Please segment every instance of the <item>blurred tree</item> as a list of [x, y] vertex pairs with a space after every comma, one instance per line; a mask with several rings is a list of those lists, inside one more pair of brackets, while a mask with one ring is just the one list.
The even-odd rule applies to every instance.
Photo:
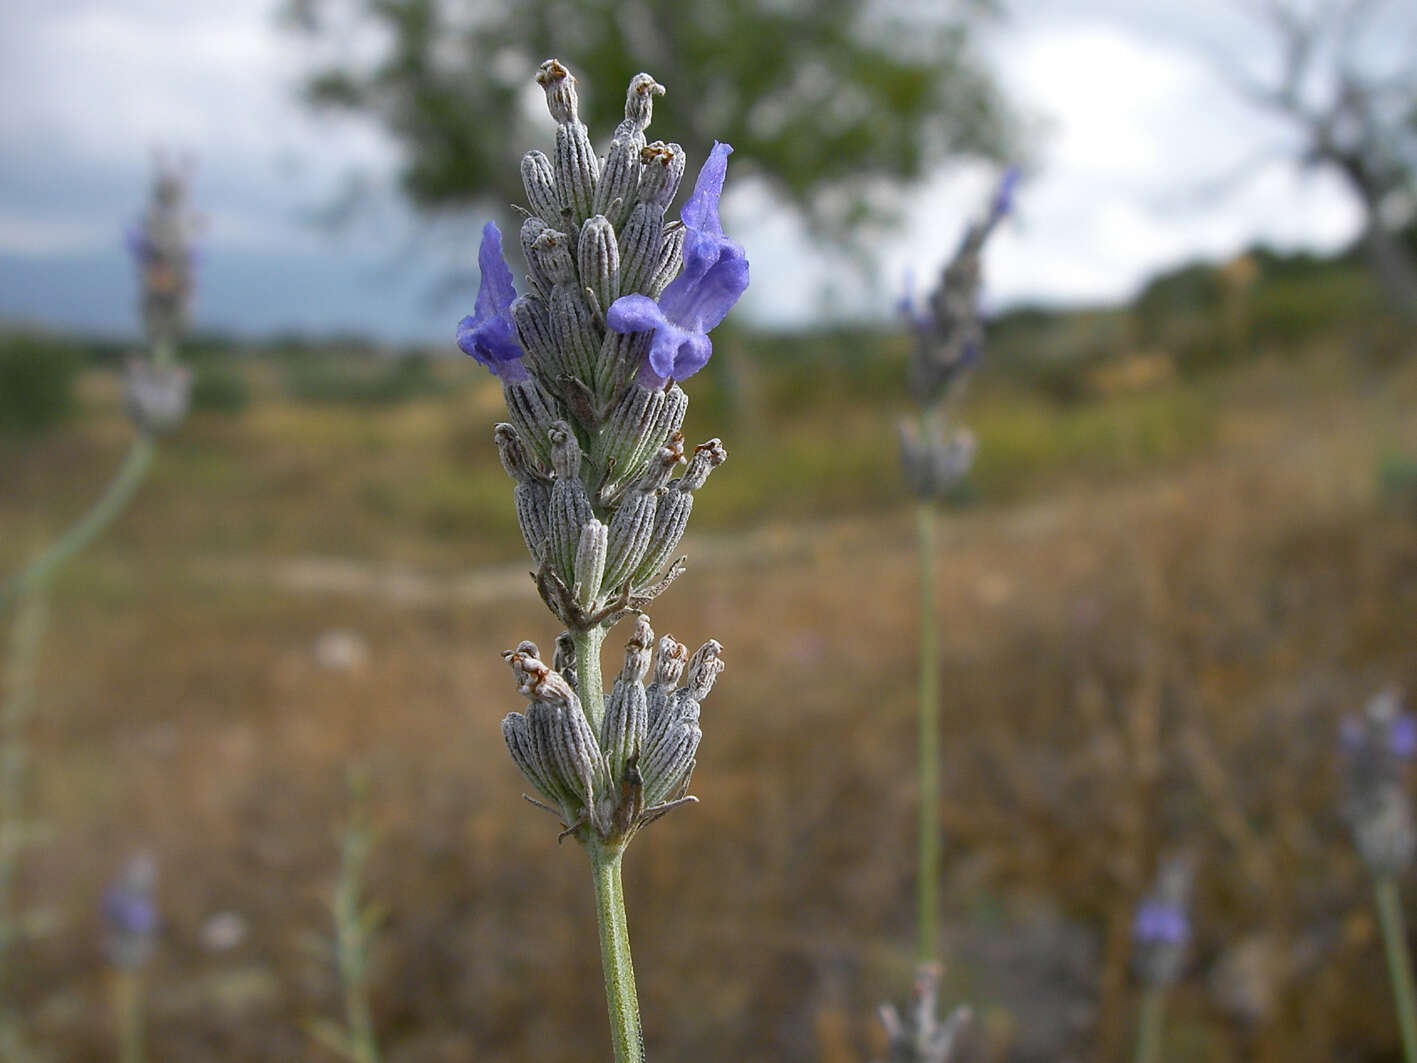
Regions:
[[672, 0], [551, 0], [514, 4], [467, 0], [287, 0], [286, 16], [311, 44], [313, 68], [303, 90], [311, 104], [370, 116], [404, 148], [403, 188], [417, 207], [430, 211], [479, 203], [499, 207], [525, 199], [515, 163], [525, 149], [550, 138], [551, 129], [530, 78], [540, 60], [553, 55], [569, 65], [580, 81], [582, 114], [594, 137], [606, 136], [623, 115], [625, 86], [636, 72], [647, 70], [669, 87], [656, 105], [656, 126], [702, 160], [715, 138], [737, 148], [736, 164], [762, 178], [822, 236], [848, 238], [863, 225], [887, 220], [898, 189], [953, 154], [1001, 160], [1009, 148], [1011, 122], [993, 79], [971, 48], [971, 29], [993, 12], [989, 0], [920, 5], [903, 0], [727, 0], [705, 5]]
[[[1253, 6], [1278, 51], [1278, 65], [1267, 75], [1256, 74], [1250, 65], [1230, 58], [1222, 63], [1223, 74], [1245, 99], [1282, 117], [1299, 135], [1298, 148], [1302, 165], [1326, 167], [1341, 176], [1359, 201], [1364, 214], [1364, 244], [1390, 302], [1406, 316], [1417, 318], [1417, 259], [1410, 234], [1417, 223], [1417, 65], [1411, 52], [1412, 8], [1373, 0], [1268, 0]], [[1383, 24], [1384, 8], [1396, 10], [1404, 25]], [[1387, 54], [1394, 43], [1404, 50], [1395, 56]]]

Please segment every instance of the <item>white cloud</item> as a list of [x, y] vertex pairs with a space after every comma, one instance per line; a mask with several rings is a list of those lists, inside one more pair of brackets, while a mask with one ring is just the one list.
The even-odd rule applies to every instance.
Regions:
[[85, 250], [103, 243], [114, 244], [118, 238], [117, 227], [102, 228], [91, 223], [67, 218], [42, 218], [0, 211], [0, 253], [44, 257], [50, 257], [78, 250]]
[[[149, 148], [161, 144], [200, 159], [193, 199], [209, 218], [207, 245], [214, 260], [226, 249], [294, 256], [311, 265], [415, 250], [431, 273], [454, 240], [427, 237], [390, 190], [398, 152], [388, 136], [366, 124], [315, 118], [293, 98], [304, 50], [274, 24], [273, 0], [173, 3], [156, 0], [9, 0], [0, 17], [0, 253], [49, 257], [115, 246], [120, 223], [137, 212], [146, 185]], [[1198, 193], [1262, 146], [1287, 143], [1283, 128], [1236, 102], [1205, 57], [1207, 34], [1242, 56], [1259, 55], [1256, 36], [1219, 0], [1138, 5], [1130, 0], [1019, 0], [1016, 17], [987, 42], [995, 67], [1017, 103], [1052, 120], [1037, 150], [1040, 172], [1019, 191], [1017, 211], [990, 249], [989, 284], [992, 302], [1105, 300], [1126, 296], [1151, 272], [1195, 256], [1228, 256], [1256, 238], [1287, 247], [1335, 248], [1356, 234], [1359, 214], [1341, 182], [1324, 174], [1299, 175], [1283, 155], [1217, 199]], [[842, 262], [814, 251], [797, 221], [775, 209], [761, 189], [731, 184], [725, 211], [753, 261], [754, 282], [744, 306], [756, 320], [788, 325], [825, 313], [888, 314], [907, 268], [923, 286], [954, 247], [966, 218], [983, 203], [995, 174], [983, 167], [964, 167], [911, 196], [906, 230], [882, 243], [877, 274], [863, 281]], [[369, 176], [382, 212], [336, 244], [298, 219], [303, 207], [328, 203], [352, 167]], [[353, 291], [345, 305], [326, 295], [332, 323], [361, 300]], [[369, 42], [355, 34], [342, 45], [364, 47]]]

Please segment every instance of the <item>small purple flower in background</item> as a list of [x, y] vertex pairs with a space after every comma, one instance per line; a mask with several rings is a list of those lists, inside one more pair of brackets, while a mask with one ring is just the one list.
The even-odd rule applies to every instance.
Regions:
[[1417, 720], [1409, 713], [1400, 713], [1391, 720], [1389, 725], [1387, 747], [1391, 755], [1404, 760], [1411, 759], [1417, 751]]
[[525, 380], [529, 374], [523, 362], [524, 352], [518, 340], [510, 308], [516, 297], [513, 275], [504, 258], [500, 230], [493, 221], [484, 226], [479, 252], [481, 279], [474, 312], [460, 320], [457, 331], [457, 344], [462, 351], [475, 359], [495, 375], [506, 381]]
[[742, 247], [724, 236], [718, 210], [731, 145], [717, 141], [701, 169], [693, 192], [680, 213], [685, 230], [682, 272], [665, 288], [657, 302], [640, 293], [618, 297], [605, 316], [608, 327], [620, 333], [654, 331], [647, 366], [659, 379], [683, 379], [703, 368], [711, 358], [712, 346], [707, 333], [720, 323], [749, 285], [749, 265]]
[[990, 216], [992, 220], [996, 221], [1000, 219], [1012, 209], [1014, 192], [1021, 175], [1019, 166], [1010, 166], [1005, 172], [998, 186], [991, 205]]
[[1182, 972], [1192, 932], [1188, 910], [1195, 866], [1190, 856], [1183, 854], [1166, 860], [1162, 864], [1152, 891], [1139, 902], [1133, 919], [1132, 932], [1137, 972], [1144, 982], [1154, 987], [1166, 986], [1175, 982]]
[[1388, 687], [1371, 698], [1361, 715], [1350, 715], [1340, 723], [1339, 740], [1346, 762], [1345, 812], [1359, 853], [1375, 876], [1398, 875], [1410, 866], [1417, 851], [1417, 833], [1402, 776], [1404, 763], [1417, 754], [1417, 720], [1402, 710], [1402, 693], [1395, 687]]
[[1349, 714], [1340, 722], [1339, 743], [1344, 752], [1351, 757], [1390, 758], [1403, 761], [1412, 759], [1417, 753], [1417, 717], [1402, 710], [1403, 699], [1401, 691], [1391, 686], [1372, 696], [1363, 714]]
[[108, 932], [107, 945], [110, 959], [115, 966], [126, 969], [136, 968], [146, 961], [151, 952], [159, 921], [159, 915], [155, 899], [157, 872], [156, 864], [151, 855], [144, 853], [133, 857], [104, 895], [100, 909]]
[[1139, 905], [1133, 922], [1132, 935], [1137, 944], [1183, 944], [1188, 940], [1190, 933], [1189, 919], [1185, 911], [1178, 906], [1156, 898], [1149, 898]]

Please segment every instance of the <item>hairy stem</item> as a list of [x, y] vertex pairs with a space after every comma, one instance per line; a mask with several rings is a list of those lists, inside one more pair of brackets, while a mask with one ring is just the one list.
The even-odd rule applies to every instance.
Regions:
[[621, 875], [622, 850], [605, 848], [594, 838], [587, 846], [591, 860], [604, 978], [615, 1063], [643, 1063], [645, 1056], [642, 1040], [637, 991], [630, 946]]
[[344, 998], [352, 1063], [380, 1063], [377, 1039], [368, 997], [368, 966], [373, 923], [363, 897], [363, 877], [372, 844], [367, 805], [367, 778], [358, 770], [352, 767], [348, 773], [351, 811], [341, 838], [341, 856], [333, 906], [336, 931], [336, 956]]
[[143, 480], [153, 458], [155, 447], [152, 435], [141, 431], [131, 444], [119, 469], [103, 494], [84, 516], [41, 554], [26, 565], [21, 571], [0, 587], [0, 610], [27, 591], [46, 581], [58, 567], [85, 547], [104, 530], [123, 509]]
[[1406, 1063], [1417, 1063], [1417, 1001], [1414, 997], [1414, 979], [1411, 960], [1407, 945], [1405, 924], [1396, 879], [1389, 874], [1377, 879], [1375, 890], [1386, 955], [1403, 1044]]
[[937, 899], [940, 871], [939, 770], [939, 698], [934, 566], [935, 512], [931, 502], [922, 500], [917, 509], [917, 535], [919, 550], [920, 616], [920, 689], [918, 749], [919, 818], [917, 888], [917, 960], [922, 963], [938, 963], [939, 919]]
[[[636, 984], [631, 953], [621, 874], [622, 846], [607, 847], [592, 833], [585, 843], [591, 864], [604, 978], [615, 1063], [643, 1063], [644, 1058]], [[604, 693], [601, 675], [600, 652], [605, 635], [603, 626], [574, 635], [578, 695], [592, 729], [599, 734], [604, 714]]]
[[607, 630], [599, 624], [588, 630], [574, 635], [577, 676], [577, 692], [584, 712], [593, 732], [599, 737], [604, 714], [604, 692], [601, 671], [601, 649]]
[[1166, 989], [1161, 986], [1147, 986], [1141, 1000], [1135, 1059], [1137, 1063], [1160, 1063], [1162, 1055], [1161, 1049]]

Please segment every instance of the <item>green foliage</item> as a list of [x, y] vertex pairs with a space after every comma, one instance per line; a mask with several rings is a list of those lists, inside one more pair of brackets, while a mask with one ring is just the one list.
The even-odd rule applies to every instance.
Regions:
[[310, 358], [292, 362], [286, 376], [287, 391], [292, 397], [304, 402], [386, 405], [443, 393], [447, 388], [434, 372], [431, 361], [425, 356], [404, 356], [374, 366], [347, 358]]
[[1377, 470], [1379, 494], [1385, 505], [1398, 510], [1407, 510], [1417, 517], [1417, 455], [1397, 453], [1388, 453], [1381, 458]]
[[36, 334], [14, 333], [0, 338], [0, 432], [19, 434], [38, 433], [53, 427], [71, 413], [74, 405], [74, 381], [81, 364], [81, 354], [69, 343]]
[[234, 416], [244, 411], [251, 401], [250, 388], [245, 378], [234, 368], [214, 362], [198, 365], [191, 395], [192, 408], [196, 411], [207, 411]]
[[[636, 72], [647, 71], [665, 83], [669, 93], [656, 104], [656, 129], [684, 144], [693, 159], [703, 159], [715, 138], [733, 143], [741, 160], [821, 231], [838, 236], [886, 212], [900, 183], [921, 177], [945, 155], [964, 154], [1000, 159], [1008, 152], [1008, 118], [992, 79], [971, 49], [969, 28], [988, 5], [975, 2], [923, 14], [908, 23], [856, 0], [823, 0], [810, 4], [739, 0], [710, 4], [649, 0], [628, 7], [619, 0], [543, 0], [535, 4], [458, 4], [448, 0], [288, 0], [287, 18], [333, 59], [310, 75], [304, 91], [311, 104], [368, 115], [404, 147], [403, 185], [415, 204], [430, 209], [523, 201], [516, 163], [524, 149], [550, 140], [549, 121], [529, 122], [523, 99], [538, 62], [552, 55], [567, 63], [582, 83], [582, 115], [596, 138], [604, 137], [623, 116], [625, 86]], [[338, 43], [351, 25], [376, 27], [389, 45], [370, 63]]]
[[1349, 328], [1362, 319], [1381, 310], [1379, 292], [1368, 272], [1356, 267], [1333, 266], [1322, 272], [1293, 274], [1259, 286], [1254, 296], [1253, 313], [1254, 334], [1258, 341], [1287, 346], [1343, 328]]

